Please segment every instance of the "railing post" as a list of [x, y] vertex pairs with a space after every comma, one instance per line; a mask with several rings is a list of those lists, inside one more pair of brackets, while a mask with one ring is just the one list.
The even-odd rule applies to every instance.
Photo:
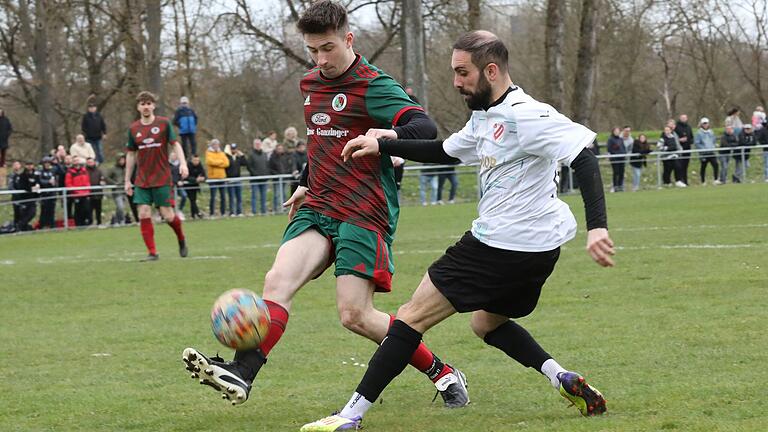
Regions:
[[661, 155], [660, 153], [656, 153], [656, 157], [657, 177], [657, 188], [661, 188], [662, 184], [662, 180], [661, 161]]
[[67, 194], [67, 190], [66, 188], [61, 192], [63, 193], [62, 198], [63, 196], [63, 212], [64, 230], [68, 229], [68, 209]]

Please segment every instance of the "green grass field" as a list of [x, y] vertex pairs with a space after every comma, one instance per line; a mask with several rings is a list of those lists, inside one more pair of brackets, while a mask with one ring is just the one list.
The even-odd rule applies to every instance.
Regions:
[[[430, 403], [435, 390], [424, 376], [410, 368], [389, 387], [364, 421], [368, 431], [766, 431], [765, 367], [768, 356], [767, 318], [768, 254], [768, 184], [745, 184], [608, 195], [610, 232], [619, 249], [616, 268], [600, 269], [584, 251], [585, 232], [565, 246], [559, 265], [545, 287], [537, 311], [520, 321], [565, 367], [584, 373], [607, 397], [609, 413], [601, 418], [583, 418], [559, 396], [541, 375], [519, 365], [473, 336], [466, 315], [452, 317], [426, 335], [425, 340], [437, 354], [466, 371], [473, 403], [466, 409], [449, 411]], [[145, 254], [137, 227], [0, 237], [1, 323], [0, 332], [0, 431], [296, 431], [304, 424], [343, 406], [366, 369], [351, 364], [366, 363], [376, 346], [344, 330], [336, 319], [333, 276], [327, 274], [310, 284], [298, 296], [285, 337], [269, 358], [246, 405], [233, 407], [186, 375], [180, 357], [186, 345], [229, 356], [210, 334], [208, 314], [215, 296], [230, 288], [247, 287], [258, 291], [279, 243], [286, 220], [279, 216], [186, 223], [191, 258], [178, 259], [172, 231], [163, 225], [156, 228], [161, 261], [154, 263], [135, 262]], [[473, 203], [450, 206], [403, 208], [396, 244], [395, 293], [376, 296], [377, 307], [392, 312], [408, 298], [429, 264], [468, 227], [476, 212]], [[579, 196], [565, 197], [583, 221]]]

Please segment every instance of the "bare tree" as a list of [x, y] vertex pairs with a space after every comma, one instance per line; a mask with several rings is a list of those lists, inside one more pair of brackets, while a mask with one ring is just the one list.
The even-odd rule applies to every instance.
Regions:
[[545, 99], [556, 109], [561, 110], [564, 108], [565, 98], [563, 66], [564, 33], [565, 25], [565, 21], [564, 17], [566, 4], [564, 0], [547, 0], [546, 25], [545, 47], [546, 65], [546, 88]]
[[426, 65], [424, 39], [424, 30], [421, 9], [421, 0], [403, 0], [402, 5], [401, 45], [402, 49], [403, 71], [403, 80], [406, 86], [412, 87], [422, 106], [428, 108], [428, 101], [427, 97], [428, 85], [426, 73]]
[[592, 104], [595, 82], [597, 47], [597, 33], [599, 21], [600, 0], [582, 0], [580, 35], [578, 59], [572, 105], [573, 117], [576, 122], [588, 125], [591, 119]]
[[158, 112], [162, 114], [165, 110], [165, 106], [163, 94], [163, 83], [161, 69], [161, 54], [162, 12], [161, 4], [160, 0], [146, 0], [146, 28], [148, 37], [147, 40], [147, 82], [149, 90], [158, 96]]

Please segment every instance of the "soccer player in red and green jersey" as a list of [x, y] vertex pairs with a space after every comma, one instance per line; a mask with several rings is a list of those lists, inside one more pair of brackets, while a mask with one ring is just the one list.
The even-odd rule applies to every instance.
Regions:
[[[186, 257], [188, 253], [181, 220], [174, 212], [173, 192], [169, 158], [169, 151], [175, 152], [180, 161], [180, 173], [183, 179], [187, 177], [188, 171], [184, 155], [170, 122], [167, 118], [154, 115], [156, 99], [152, 93], [143, 90], [137, 97], [137, 108], [141, 117], [130, 125], [126, 147], [125, 192], [137, 205], [142, 236], [149, 254], [143, 261], [154, 261], [159, 258], [154, 241], [154, 230], [151, 218], [152, 214], [152, 206], [158, 207], [161, 215], [176, 234], [179, 246], [180, 257]], [[131, 181], [134, 169], [136, 169], [135, 186]]]
[[[317, 66], [305, 74], [300, 85], [303, 99], [308, 139], [308, 163], [298, 189], [284, 205], [290, 205], [289, 222], [272, 268], [266, 275], [263, 296], [269, 308], [271, 323], [267, 337], [257, 350], [236, 351], [234, 361], [226, 362], [219, 358], [209, 358], [193, 348], [184, 349], [183, 359], [192, 376], [219, 391], [234, 404], [242, 403], [248, 398], [253, 380], [285, 330], [294, 295], [308, 282], [322, 273], [335, 262], [337, 311], [344, 327], [377, 343], [381, 343], [390, 325], [392, 316], [373, 308], [374, 291], [390, 292], [393, 267], [390, 247], [396, 227], [399, 208], [392, 164], [389, 155], [372, 156], [344, 163], [339, 156], [347, 141], [372, 129], [384, 129], [398, 137], [436, 137], [436, 126], [419, 105], [412, 102], [400, 85], [353, 50], [354, 35], [350, 32], [345, 8], [334, 1], [322, 0], [310, 5], [298, 23], [306, 47]], [[463, 407], [469, 402], [464, 374], [444, 363], [421, 343], [409, 362], [429, 377], [442, 396], [447, 407]]]

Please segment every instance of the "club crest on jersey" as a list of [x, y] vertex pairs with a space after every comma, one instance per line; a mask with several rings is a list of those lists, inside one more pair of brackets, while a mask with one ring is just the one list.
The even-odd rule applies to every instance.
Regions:
[[151, 129], [151, 133], [154, 134], [158, 134], [160, 132], [160, 128], [156, 126]]
[[335, 96], [332, 101], [332, 109], [337, 112], [341, 111], [346, 107], [347, 103], [347, 97], [345, 94], [341, 93]]
[[498, 142], [502, 137], [505, 129], [503, 124], [501, 123], [495, 123], [493, 126], [493, 136], [494, 140]]
[[325, 113], [316, 113], [311, 117], [311, 121], [315, 124], [320, 126], [329, 124], [331, 120], [331, 116]]

